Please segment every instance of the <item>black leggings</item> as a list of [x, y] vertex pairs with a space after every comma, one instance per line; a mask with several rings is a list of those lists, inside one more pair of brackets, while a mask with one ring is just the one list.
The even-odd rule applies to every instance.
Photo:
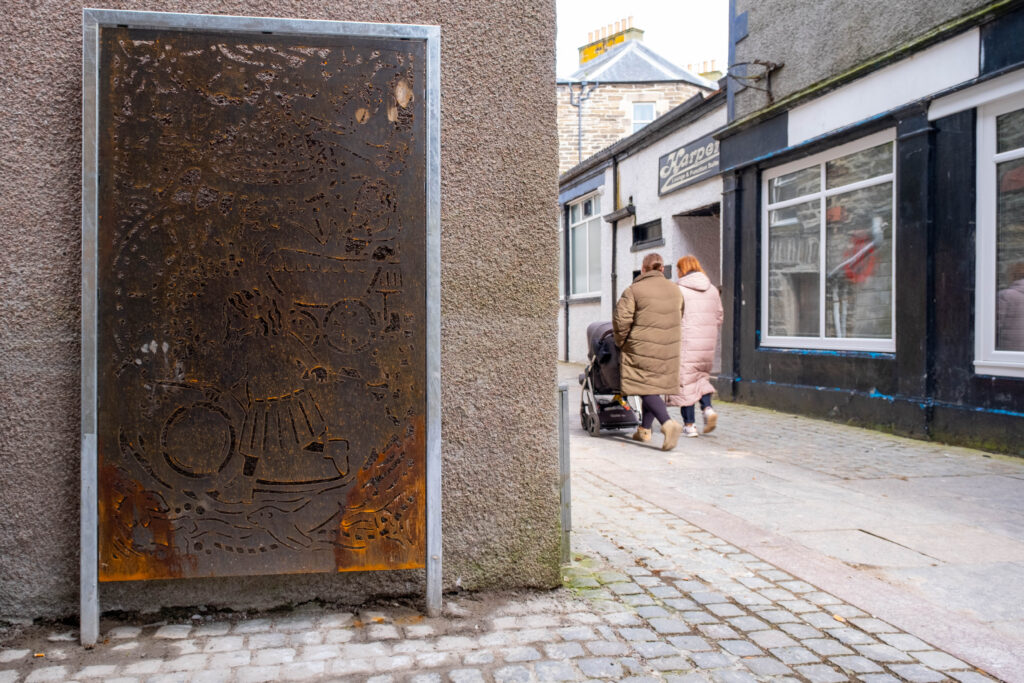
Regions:
[[660, 395], [647, 395], [641, 397], [642, 401], [642, 427], [646, 429], [651, 429], [655, 417], [662, 424], [666, 423], [670, 418], [664, 401]]
[[[694, 405], [681, 407], [681, 414], [684, 424], [693, 424], [695, 421], [695, 410]], [[699, 401], [702, 409], [711, 407], [711, 393], [702, 396]]]

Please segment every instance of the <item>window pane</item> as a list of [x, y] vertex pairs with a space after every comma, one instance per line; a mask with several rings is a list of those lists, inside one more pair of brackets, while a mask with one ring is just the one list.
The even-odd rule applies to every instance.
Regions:
[[577, 204], [571, 206], [570, 211], [570, 223], [575, 224], [579, 222], [580, 218], [580, 206]]
[[583, 202], [583, 217], [588, 217], [593, 215], [593, 200], [587, 200]]
[[997, 165], [998, 189], [996, 250], [997, 274], [996, 349], [1007, 351], [1024, 351], [1024, 158]]
[[774, 178], [769, 181], [769, 203], [775, 203], [818, 192], [820, 188], [820, 165], [812, 167]]
[[589, 274], [588, 291], [594, 292], [600, 290], [601, 274], [601, 250], [600, 231], [601, 219], [596, 219], [589, 222]]
[[826, 296], [825, 317], [826, 337], [888, 339], [892, 338], [892, 182], [829, 197], [827, 201], [826, 218]]
[[846, 185], [893, 172], [893, 144], [890, 142], [827, 162], [826, 167], [826, 188], [829, 189]]
[[588, 270], [587, 265], [586, 225], [571, 229], [571, 268], [572, 290], [573, 294], [583, 293], [587, 291]]
[[633, 108], [634, 109], [633, 118], [638, 121], [642, 121], [649, 122], [654, 119], [654, 103], [634, 103]]
[[769, 252], [768, 277], [768, 334], [774, 336], [817, 336], [819, 328], [819, 280], [820, 202], [816, 200], [769, 212], [768, 247]]
[[592, 201], [593, 211], [594, 215], [597, 215], [601, 213], [600, 195], [596, 195], [590, 200]]
[[1000, 153], [1024, 147], [1024, 110], [1018, 110], [997, 117], [997, 153]]

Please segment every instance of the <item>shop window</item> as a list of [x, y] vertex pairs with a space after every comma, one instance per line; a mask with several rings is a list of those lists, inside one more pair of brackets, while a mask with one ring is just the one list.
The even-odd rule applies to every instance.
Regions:
[[633, 227], [633, 237], [632, 244], [636, 247], [640, 248], [649, 245], [653, 246], [653, 243], [664, 243], [662, 239], [662, 231], [661, 220], [657, 219]]
[[976, 324], [976, 370], [980, 373], [1024, 377], [1024, 92], [979, 108], [978, 117], [977, 211]]
[[569, 205], [570, 255], [569, 266], [570, 274], [571, 296], [600, 294], [601, 280], [601, 248], [600, 244], [602, 219], [600, 213], [600, 195], [593, 195]]
[[633, 105], [633, 117], [632, 115], [633, 127], [632, 132], [637, 132], [655, 119], [655, 104], [650, 102], [635, 102]]
[[762, 250], [762, 344], [766, 346], [894, 352], [894, 146], [892, 131], [873, 135], [816, 156], [766, 171], [763, 177]]

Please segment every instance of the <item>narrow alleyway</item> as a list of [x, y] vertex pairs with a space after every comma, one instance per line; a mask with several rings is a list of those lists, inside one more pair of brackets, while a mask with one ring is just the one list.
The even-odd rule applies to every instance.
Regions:
[[0, 683], [49, 681], [186, 682], [320, 681], [501, 682], [602, 680], [643, 682], [848, 681], [1024, 681], [1022, 512], [1016, 505], [1024, 491], [1024, 463], [740, 406], [722, 405], [720, 427], [713, 435], [686, 440], [671, 454], [613, 436], [596, 439], [579, 430], [576, 393], [572, 405], [573, 563], [565, 572], [564, 590], [448, 595], [444, 617], [426, 620], [411, 603], [393, 601], [354, 611], [308, 604], [291, 611], [252, 615], [198, 611], [193, 615], [103, 621], [104, 642], [92, 651], [81, 650], [72, 629], [27, 627], [0, 636]]

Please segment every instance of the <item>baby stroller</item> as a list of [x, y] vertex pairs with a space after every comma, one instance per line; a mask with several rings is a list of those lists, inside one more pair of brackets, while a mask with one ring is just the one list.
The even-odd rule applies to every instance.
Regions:
[[597, 322], [587, 326], [588, 356], [589, 363], [578, 379], [582, 386], [580, 412], [582, 428], [593, 436], [599, 436], [601, 429], [618, 430], [638, 427], [640, 423], [640, 403], [637, 397], [623, 397], [620, 392], [620, 350], [615, 346], [612, 322]]

